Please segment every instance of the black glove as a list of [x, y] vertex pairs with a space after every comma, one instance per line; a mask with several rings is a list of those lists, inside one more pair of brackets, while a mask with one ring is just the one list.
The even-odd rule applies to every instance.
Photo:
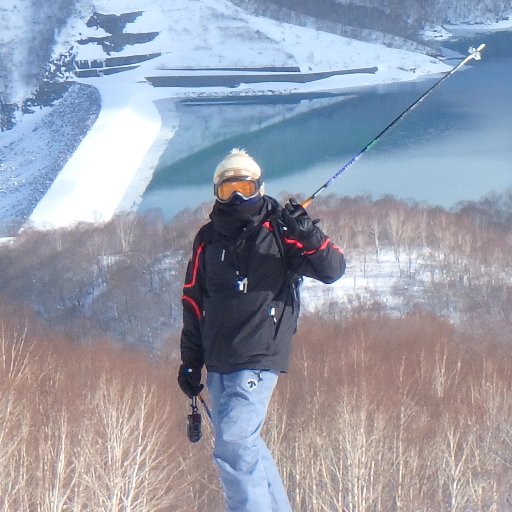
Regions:
[[199, 395], [202, 390], [204, 386], [201, 382], [201, 368], [188, 365], [182, 364], [179, 369], [178, 378], [178, 383], [181, 389], [185, 395], [189, 398]]
[[281, 215], [284, 222], [287, 228], [289, 237], [301, 242], [306, 249], [311, 250], [317, 249], [321, 246], [325, 239], [325, 235], [317, 226], [318, 220], [312, 220], [304, 208], [293, 197], [289, 201], [282, 210]]

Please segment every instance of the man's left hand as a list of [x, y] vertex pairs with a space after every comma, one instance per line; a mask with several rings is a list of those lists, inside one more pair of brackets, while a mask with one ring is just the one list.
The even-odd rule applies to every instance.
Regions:
[[187, 397], [192, 398], [199, 395], [204, 387], [201, 383], [201, 368], [194, 367], [190, 365], [182, 364], [180, 367], [178, 375], [178, 383], [180, 388]]
[[316, 224], [320, 221], [318, 220], [312, 220], [308, 213], [296, 199], [291, 198], [282, 210], [281, 215], [284, 222], [287, 228], [289, 237], [301, 242], [305, 248], [311, 250], [318, 249], [322, 244], [325, 239], [325, 236]]

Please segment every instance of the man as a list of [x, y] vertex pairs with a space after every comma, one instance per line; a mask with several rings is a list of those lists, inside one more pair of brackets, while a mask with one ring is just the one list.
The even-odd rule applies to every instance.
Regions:
[[296, 330], [299, 311], [298, 284], [302, 276], [308, 276], [326, 283], [335, 282], [345, 271], [345, 260], [343, 254], [311, 219], [303, 207], [293, 199], [281, 210], [276, 200], [264, 195], [261, 168], [244, 150], [234, 149], [217, 166], [213, 178], [216, 201], [210, 216], [211, 221], [201, 228], [195, 238], [192, 257], [187, 268], [183, 297], [183, 329], [181, 337], [182, 364], [179, 369], [178, 382], [183, 392], [190, 398], [199, 394], [203, 388], [201, 372], [203, 365], [207, 370], [207, 384], [212, 403], [212, 419], [215, 435], [214, 458], [219, 468], [229, 512], [290, 512], [291, 508], [282, 480], [270, 453], [260, 435], [270, 399], [280, 373], [288, 370], [292, 337]]

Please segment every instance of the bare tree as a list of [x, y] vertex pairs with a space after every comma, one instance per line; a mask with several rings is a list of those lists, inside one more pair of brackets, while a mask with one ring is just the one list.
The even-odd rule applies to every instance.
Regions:
[[146, 385], [138, 386], [134, 384], [127, 387], [119, 381], [103, 378], [99, 383], [98, 389], [92, 400], [90, 431], [83, 430], [81, 436], [87, 455], [87, 467], [83, 477], [91, 500], [104, 510], [138, 512], [149, 510], [163, 510], [172, 504], [183, 490], [176, 483], [176, 477], [179, 473], [182, 463], [178, 456], [174, 457], [167, 443], [169, 409], [156, 399], [156, 389]]

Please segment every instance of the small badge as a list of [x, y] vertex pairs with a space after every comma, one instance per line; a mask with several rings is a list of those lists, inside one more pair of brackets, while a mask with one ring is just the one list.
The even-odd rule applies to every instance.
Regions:
[[247, 385], [249, 389], [250, 390], [251, 390], [257, 387], [257, 383], [256, 379], [250, 379], [247, 381]]

